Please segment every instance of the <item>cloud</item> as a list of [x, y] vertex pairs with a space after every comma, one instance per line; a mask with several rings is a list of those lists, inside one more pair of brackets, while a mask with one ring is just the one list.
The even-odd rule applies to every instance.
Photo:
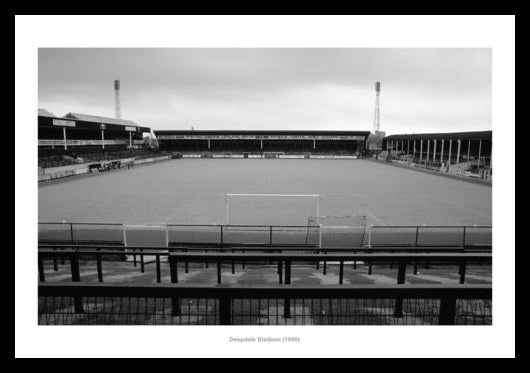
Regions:
[[192, 126], [202, 129], [350, 129], [369, 130], [373, 120], [375, 80], [382, 80], [381, 111], [382, 128], [390, 133], [480, 129], [491, 129], [491, 51], [487, 49], [279, 49], [272, 50], [136, 49], [84, 50], [40, 49], [39, 54], [39, 105], [59, 115], [72, 111], [112, 116], [114, 111], [113, 78], [122, 79], [122, 116], [155, 129], [186, 129]]

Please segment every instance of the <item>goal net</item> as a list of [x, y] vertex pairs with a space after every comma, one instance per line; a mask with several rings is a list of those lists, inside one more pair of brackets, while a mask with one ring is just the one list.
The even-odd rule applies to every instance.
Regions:
[[297, 245], [318, 245], [319, 232], [318, 217], [320, 213], [320, 198], [318, 194], [227, 194], [225, 198], [226, 210], [226, 223], [224, 239], [228, 242], [245, 242], [276, 245], [286, 244]]
[[226, 224], [231, 225], [257, 225], [290, 226], [307, 226], [310, 217], [317, 217], [314, 225], [318, 225], [318, 217], [320, 214], [320, 198], [318, 194], [227, 194], [225, 198], [226, 212]]

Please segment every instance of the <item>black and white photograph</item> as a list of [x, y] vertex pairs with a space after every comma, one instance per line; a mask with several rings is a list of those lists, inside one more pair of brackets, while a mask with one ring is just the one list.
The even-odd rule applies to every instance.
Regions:
[[[501, 52], [501, 46], [514, 53], [514, 16], [491, 17], [500, 23], [498, 34], [513, 39], [500, 42], [433, 43], [365, 43], [362, 36], [343, 35], [339, 46], [331, 34], [326, 45], [309, 41], [282, 45], [267, 31], [251, 43], [205, 43], [176, 33], [159, 42], [155, 26], [137, 46], [115, 37], [109, 46], [104, 25], [97, 36], [81, 26], [67, 37], [68, 24], [50, 26], [50, 43], [34, 29], [20, 38], [31, 57], [16, 65], [16, 206], [16, 325], [28, 329], [15, 335], [18, 355], [76, 355], [197, 357], [234, 355], [320, 357], [324, 355], [420, 356], [485, 355], [472, 340], [488, 332], [490, 355], [514, 355], [514, 288], [515, 192], [514, 55]], [[145, 17], [153, 23], [180, 21], [208, 25], [201, 35], [221, 39], [211, 18]], [[506, 88], [496, 84], [497, 56], [508, 60]], [[76, 352], [52, 348], [86, 338], [94, 339]], [[114, 20], [93, 16], [79, 19], [80, 25]], [[132, 28], [131, 39], [137, 17], [115, 19]], [[336, 17], [353, 31], [362, 24]], [[255, 27], [276, 21], [271, 16], [257, 19]], [[499, 119], [495, 104], [514, 115]], [[378, 17], [358, 17], [366, 25], [379, 22]], [[17, 315], [20, 297], [31, 307]], [[280, 33], [284, 21], [300, 22], [300, 18], [278, 19]], [[485, 27], [489, 20], [477, 18], [477, 27]], [[24, 81], [29, 81], [31, 95], [23, 92]], [[20, 69], [32, 70], [21, 82]], [[20, 189], [19, 172], [28, 175]], [[489, 337], [499, 329], [505, 338]], [[412, 338], [396, 348], [397, 339]], [[233, 16], [234, 28], [244, 16]], [[26, 25], [33, 18], [16, 17]], [[17, 289], [22, 281], [27, 291]]]

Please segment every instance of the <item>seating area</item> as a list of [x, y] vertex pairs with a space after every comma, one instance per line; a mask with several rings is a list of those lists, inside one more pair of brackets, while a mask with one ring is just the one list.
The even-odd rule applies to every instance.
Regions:
[[113, 149], [108, 151], [81, 151], [77, 152], [74, 150], [62, 155], [55, 155], [43, 156], [38, 158], [38, 164], [39, 168], [44, 168], [64, 166], [70, 165], [103, 161], [128, 158], [134, 158], [139, 159], [152, 157], [162, 154], [146, 149], [135, 149], [117, 150]]
[[52, 156], [39, 157], [38, 160], [38, 167], [41, 168], [58, 167], [62, 166], [66, 166], [78, 163], [76, 160], [70, 157], [65, 156], [61, 155], [50, 155]]

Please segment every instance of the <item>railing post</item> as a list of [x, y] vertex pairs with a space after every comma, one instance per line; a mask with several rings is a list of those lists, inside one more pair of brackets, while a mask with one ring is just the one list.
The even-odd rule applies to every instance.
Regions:
[[232, 299], [227, 296], [221, 296], [219, 299], [220, 325], [230, 325], [232, 324], [231, 315], [231, 300]]
[[80, 282], [80, 278], [79, 261], [78, 257], [77, 252], [75, 252], [70, 255], [71, 269], [72, 282]]
[[[405, 283], [406, 271], [406, 267], [407, 263], [406, 260], [399, 260], [398, 265], [398, 274], [397, 283], [399, 284], [403, 284]], [[395, 304], [394, 317], [399, 318], [403, 317], [403, 298], [398, 296], [395, 300]]]
[[339, 284], [341, 285], [343, 284], [344, 268], [344, 262], [342, 261], [340, 261], [339, 268]]
[[[233, 260], [231, 263], [231, 272], [233, 276], [235, 273], [235, 263]], [[236, 252], [232, 249], [231, 252], [234, 253]]]
[[459, 268], [460, 280], [460, 284], [464, 284], [465, 283], [466, 269], [466, 261], [464, 260], [460, 262]]
[[[188, 273], [189, 271], [189, 263], [186, 259], [185, 263], [184, 261], [185, 273]], [[188, 252], [188, 249], [184, 249], [184, 252]]]
[[160, 256], [158, 253], [155, 258], [156, 262], [156, 269], [157, 283], [161, 283], [161, 271]]
[[[326, 275], [327, 273], [327, 262], [324, 258], [323, 263], [323, 275]], [[324, 249], [324, 255], [328, 254], [327, 253], [326, 249]]]
[[273, 230], [272, 226], [269, 226], [269, 246], [272, 246], [273, 242]]
[[[77, 252], [73, 252], [70, 257], [71, 267], [72, 282], [80, 282], [81, 280], [80, 275], [79, 264], [79, 260]], [[78, 296], [74, 296], [74, 305], [75, 313], [83, 313], [83, 307], [82, 298]]]
[[398, 265], [398, 272], [397, 283], [400, 284], [404, 284], [405, 282], [406, 272], [406, 268], [407, 264], [406, 260], [399, 260]]
[[[168, 259], [169, 259], [170, 269], [170, 279], [171, 283], [178, 283], [178, 271], [177, 266], [178, 264], [175, 258], [171, 255], [170, 255]], [[172, 316], [179, 316], [181, 312], [180, 307], [180, 299], [176, 297], [172, 297], [171, 299], [172, 309]]]
[[279, 284], [282, 285], [283, 281], [283, 262], [280, 258], [278, 261], [278, 270], [279, 280]]
[[178, 283], [178, 270], [177, 266], [178, 264], [174, 256], [170, 255], [169, 257], [170, 271], [170, 279], [171, 283]]
[[38, 254], [38, 267], [39, 277], [39, 281], [44, 282], [45, 282], [45, 275], [44, 270], [43, 259], [41, 254]]
[[224, 233], [223, 235], [224, 226], [222, 225], [220, 225], [220, 244], [223, 245], [224, 243]]
[[[102, 262], [102, 259], [101, 254], [97, 253], [96, 261], [97, 265], [98, 281], [101, 282], [103, 282]], [[96, 251], [100, 251], [99, 247]]]
[[285, 263], [285, 284], [287, 285], [291, 284], [291, 262], [290, 260], [286, 260]]
[[141, 273], [144, 273], [145, 272], [145, 268], [144, 259], [143, 249], [140, 249], [140, 259], [141, 269]]
[[221, 284], [221, 270], [222, 270], [221, 266], [221, 262], [217, 262], [217, 283], [220, 284]]
[[73, 225], [73, 223], [69, 223], [70, 227], [70, 232], [71, 242], [73, 245], [74, 241]]
[[[285, 264], [285, 284], [290, 286], [291, 282], [291, 261], [286, 259]], [[284, 302], [284, 318], [289, 318], [291, 317], [290, 306], [290, 299], [285, 297]]]
[[58, 270], [58, 266], [57, 257], [55, 253], [56, 253], [56, 248], [53, 248], [54, 253], [53, 254], [53, 263], [54, 271], [57, 272]]
[[440, 302], [439, 317], [439, 325], [454, 325], [456, 316], [456, 296], [448, 296], [441, 298]]

